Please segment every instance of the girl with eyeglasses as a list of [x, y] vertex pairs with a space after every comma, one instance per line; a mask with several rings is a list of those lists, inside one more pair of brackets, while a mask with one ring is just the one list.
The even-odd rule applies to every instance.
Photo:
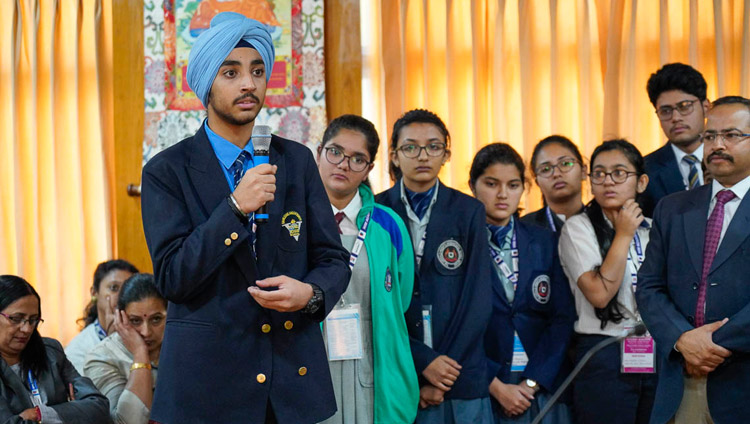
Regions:
[[[495, 423], [530, 423], [539, 413], [566, 375], [562, 368], [572, 333], [575, 314], [572, 296], [558, 259], [556, 239], [551, 231], [517, 220], [518, 205], [525, 188], [524, 163], [519, 154], [508, 144], [494, 143], [483, 147], [476, 155], [471, 166], [469, 182], [473, 195], [485, 205], [487, 234], [490, 246], [488, 253], [494, 265], [492, 276], [492, 316], [485, 339], [485, 343], [491, 380], [490, 385]], [[542, 422], [546, 424], [570, 424], [571, 418], [567, 405], [558, 402]]]
[[[578, 319], [575, 324], [576, 344], [576, 360], [580, 361], [584, 354], [602, 340], [622, 335], [641, 321], [635, 298], [637, 286], [637, 273], [643, 260], [649, 239], [650, 219], [644, 217], [638, 202], [648, 183], [642, 156], [635, 146], [625, 140], [617, 139], [603, 142], [592, 154], [590, 179], [594, 198], [585, 208], [584, 212], [570, 218], [562, 228], [559, 244], [560, 260], [574, 295]], [[639, 338], [627, 338], [622, 343], [610, 345], [594, 355], [574, 381], [574, 408], [578, 424], [596, 423], [619, 424], [648, 423], [655, 395], [656, 381], [653, 339], [648, 336]]]
[[[410, 348], [408, 331], [404, 315], [411, 301], [414, 277], [413, 250], [405, 224], [393, 210], [376, 203], [367, 179], [379, 147], [379, 137], [372, 123], [357, 115], [343, 115], [333, 120], [326, 130], [317, 151], [318, 168], [339, 228], [342, 245], [351, 252], [350, 263], [352, 275], [347, 289], [323, 326], [337, 406], [337, 414], [323, 422], [327, 424], [384, 422], [393, 423], [412, 423], [416, 417], [419, 389]], [[346, 334], [342, 331], [344, 322], [354, 323], [355, 331]], [[359, 348], [347, 351], [338, 348], [345, 343]]]
[[484, 208], [479, 201], [444, 185], [438, 180], [438, 173], [450, 156], [448, 131], [442, 120], [434, 113], [420, 108], [406, 113], [394, 123], [391, 141], [391, 173], [397, 184], [376, 197], [377, 201], [391, 208], [407, 223], [412, 243], [415, 247], [416, 277], [412, 301], [407, 314], [415, 366], [420, 377], [420, 408], [417, 415], [416, 423], [488, 423], [493, 420], [487, 384], [487, 371], [483, 340], [488, 321], [491, 315], [490, 276], [492, 272], [486, 235]]
[[72, 422], [109, 423], [107, 398], [101, 394], [89, 379], [81, 376], [67, 359], [62, 347], [58, 341], [40, 336], [38, 325], [43, 322], [41, 315], [40, 297], [33, 287], [22, 278], [12, 275], [0, 275], [0, 423], [19, 423], [40, 422], [56, 424]]
[[535, 147], [533, 151], [530, 164], [536, 182], [542, 193], [544, 201], [544, 207], [521, 218], [524, 223], [545, 227], [558, 234], [567, 218], [581, 212], [583, 208], [582, 197], [582, 184], [586, 179], [586, 168], [581, 153], [573, 142], [564, 136], [552, 135], [541, 140]]

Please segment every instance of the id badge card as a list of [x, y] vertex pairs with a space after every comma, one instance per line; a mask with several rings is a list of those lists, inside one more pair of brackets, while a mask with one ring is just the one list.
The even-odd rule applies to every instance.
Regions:
[[423, 336], [423, 340], [426, 345], [431, 348], [433, 347], [432, 332], [432, 305], [423, 305], [422, 312]]
[[514, 332], [513, 354], [512, 359], [511, 368], [511, 372], [523, 372], [525, 368], [528, 363], [528, 357], [517, 333], [518, 332]]
[[360, 304], [350, 304], [345, 307], [331, 311], [326, 320], [326, 333], [328, 348], [328, 354], [329, 360], [333, 361], [359, 359], [363, 358], [363, 346], [361, 326]]
[[[633, 336], [623, 339], [621, 343], [621, 373], [655, 373], [656, 364], [655, 361], [655, 343], [653, 338], [648, 332], [642, 336]], [[631, 329], [627, 328], [628, 332]]]

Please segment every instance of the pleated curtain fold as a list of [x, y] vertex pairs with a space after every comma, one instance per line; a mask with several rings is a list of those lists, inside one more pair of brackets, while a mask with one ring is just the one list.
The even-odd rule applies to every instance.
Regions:
[[[431, 109], [443, 118], [452, 134], [452, 157], [441, 173], [443, 182], [468, 192], [468, 172], [474, 153], [489, 142], [502, 141], [512, 144], [527, 161], [536, 142], [553, 133], [570, 137], [587, 156], [605, 138], [624, 137], [636, 144], [645, 155], [666, 142], [645, 89], [649, 76], [667, 62], [686, 62], [702, 72], [708, 83], [708, 99], [731, 94], [750, 96], [750, 0], [385, 0], [381, 2], [362, 2], [362, 19], [379, 19], [379, 25], [363, 25], [364, 57], [363, 111], [377, 123], [382, 136], [386, 141], [394, 121], [407, 110], [418, 107]], [[386, 168], [387, 146], [383, 146], [376, 174], [370, 177], [377, 189], [390, 186]], [[526, 197], [526, 209], [534, 210], [541, 205], [541, 196], [535, 187]]]
[[106, 92], [111, 93], [111, 77], [106, 75], [107, 49], [111, 49], [103, 40], [105, 5], [99, 0], [10, 0], [0, 2], [0, 273], [20, 275], [34, 285], [41, 297], [44, 323], [40, 330], [43, 335], [69, 341], [78, 331], [77, 321], [90, 297], [89, 290], [95, 265], [111, 255], [111, 229], [109, 193], [112, 176], [107, 163], [111, 161], [107, 117]]

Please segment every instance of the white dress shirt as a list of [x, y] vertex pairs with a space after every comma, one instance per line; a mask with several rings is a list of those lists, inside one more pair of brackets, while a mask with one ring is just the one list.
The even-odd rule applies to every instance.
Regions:
[[[633, 287], [630, 274], [637, 273], [640, 266], [637, 260], [635, 241], [631, 242], [629, 250], [631, 260], [627, 261], [617, 296], [625, 317], [620, 323], [608, 322], [602, 331], [599, 320], [596, 316], [594, 307], [586, 298], [578, 286], [577, 282], [581, 275], [602, 265], [603, 261], [592, 223], [586, 214], [580, 213], [569, 218], [562, 228], [558, 247], [561, 265], [568, 279], [571, 290], [574, 295], [575, 304], [578, 318], [574, 326], [575, 333], [612, 336], [619, 336], [628, 327], [634, 327], [640, 318], [637, 308]], [[648, 244], [651, 220], [646, 218], [649, 227], [640, 227], [635, 231], [639, 236], [644, 256]], [[605, 221], [610, 224], [605, 215]]]
[[334, 215], [340, 212], [343, 212], [345, 216], [339, 225], [340, 228], [343, 235], [357, 235], [359, 231], [356, 223], [358, 214], [363, 205], [361, 196], [358, 189], [355, 195], [344, 209], [340, 210], [335, 207], [336, 206], [331, 205]]
[[[742, 200], [750, 188], [750, 176], [745, 178], [730, 188], [729, 189], [734, 193], [736, 197], [725, 204], [724, 209], [724, 218], [718, 247], [723, 239], [728, 227]], [[708, 212], [708, 216], [709, 218], [716, 204], [716, 196], [719, 191], [727, 189], [716, 180], [714, 178], [712, 185], [712, 194]]]

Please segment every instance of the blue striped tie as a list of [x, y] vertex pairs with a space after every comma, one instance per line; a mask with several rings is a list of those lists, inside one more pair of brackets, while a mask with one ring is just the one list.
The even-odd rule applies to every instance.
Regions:
[[690, 167], [688, 178], [688, 188], [691, 189], [695, 188], [699, 186], [698, 171], [696, 164], [700, 162], [697, 157], [693, 155], [685, 155], [682, 160], [687, 163]]

